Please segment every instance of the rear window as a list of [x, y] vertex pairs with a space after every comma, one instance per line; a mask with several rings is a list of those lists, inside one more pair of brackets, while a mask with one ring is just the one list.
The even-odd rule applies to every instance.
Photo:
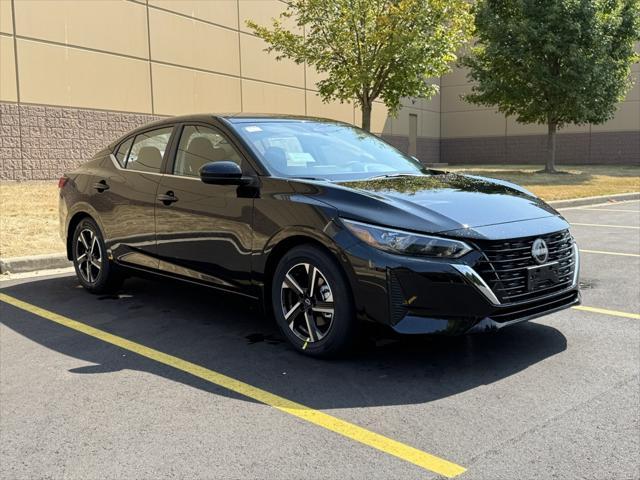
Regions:
[[167, 127], [142, 133], [136, 136], [127, 157], [125, 168], [138, 171], [159, 173], [162, 165], [162, 160], [168, 144], [173, 128], [174, 127]]

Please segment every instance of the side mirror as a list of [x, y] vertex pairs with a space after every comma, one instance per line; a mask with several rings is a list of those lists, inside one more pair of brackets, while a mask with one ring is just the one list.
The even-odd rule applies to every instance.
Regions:
[[237, 163], [230, 161], [218, 161], [207, 163], [201, 167], [200, 172], [201, 181], [208, 184], [225, 185], [246, 185], [252, 182], [252, 178], [243, 176], [241, 168], [239, 167]]

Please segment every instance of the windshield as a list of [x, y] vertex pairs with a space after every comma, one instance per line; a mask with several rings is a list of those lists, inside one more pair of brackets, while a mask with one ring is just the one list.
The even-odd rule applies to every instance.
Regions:
[[277, 176], [334, 180], [352, 180], [406, 174], [418, 175], [427, 172], [419, 162], [400, 152], [377, 137], [357, 128], [345, 124], [326, 121], [301, 120], [259, 121], [241, 122], [233, 124], [237, 131], [245, 140], [270, 173]]

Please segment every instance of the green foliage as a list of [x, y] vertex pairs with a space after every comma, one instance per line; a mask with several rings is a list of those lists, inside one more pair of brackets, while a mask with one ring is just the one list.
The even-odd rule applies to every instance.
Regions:
[[[298, 63], [306, 62], [325, 76], [317, 85], [323, 101], [354, 101], [363, 110], [363, 128], [368, 130], [372, 102], [378, 98], [382, 99], [392, 114], [399, 110], [402, 96], [429, 97], [436, 93], [438, 87], [427, 82], [427, 78], [440, 76], [448, 71], [450, 62], [456, 59], [455, 52], [469, 37], [472, 25], [469, 3], [465, 0], [290, 0], [280, 18], [274, 20], [270, 29], [248, 20], [247, 25], [269, 45], [266, 51], [275, 51], [280, 59], [286, 57]], [[284, 25], [293, 22], [299, 29], [293, 32]]]
[[640, 0], [479, 0], [475, 6], [477, 43], [471, 54], [463, 58], [462, 63], [470, 68], [470, 76], [476, 83], [466, 100], [478, 104], [497, 107], [503, 114], [516, 116], [518, 122], [549, 124], [549, 133], [566, 124], [602, 123], [614, 117], [617, 102], [623, 99], [630, 86], [630, 65], [639, 59], [633, 48], [633, 42], [640, 39]]

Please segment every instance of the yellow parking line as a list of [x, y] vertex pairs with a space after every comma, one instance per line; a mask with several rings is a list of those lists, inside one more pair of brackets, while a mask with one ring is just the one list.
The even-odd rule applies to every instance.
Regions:
[[640, 320], [640, 314], [637, 314], [605, 309], [593, 307], [583, 306], [581, 305], [579, 306], [572, 307], [573, 309], [585, 311], [589, 312], [605, 314], [620, 317]]
[[580, 252], [583, 253], [603, 254], [606, 255], [623, 256], [636, 257], [640, 257], [640, 254], [636, 254], [619, 252], [602, 251], [596, 250], [590, 250], [580, 249]]
[[366, 429], [354, 424], [271, 393], [233, 378], [179, 358], [87, 325], [4, 294], [0, 293], [0, 300], [15, 307], [103, 341], [177, 369], [244, 396], [361, 443], [451, 479], [467, 470], [463, 467], [415, 448]]
[[631, 229], [635, 229], [640, 230], [640, 226], [633, 226], [619, 225], [601, 224], [579, 223], [573, 223], [572, 221], [571, 225], [576, 226], [584, 226], [599, 227], [616, 228]]
[[610, 208], [580, 208], [579, 210], [593, 211], [614, 212], [640, 213], [640, 210], [617, 209]]

